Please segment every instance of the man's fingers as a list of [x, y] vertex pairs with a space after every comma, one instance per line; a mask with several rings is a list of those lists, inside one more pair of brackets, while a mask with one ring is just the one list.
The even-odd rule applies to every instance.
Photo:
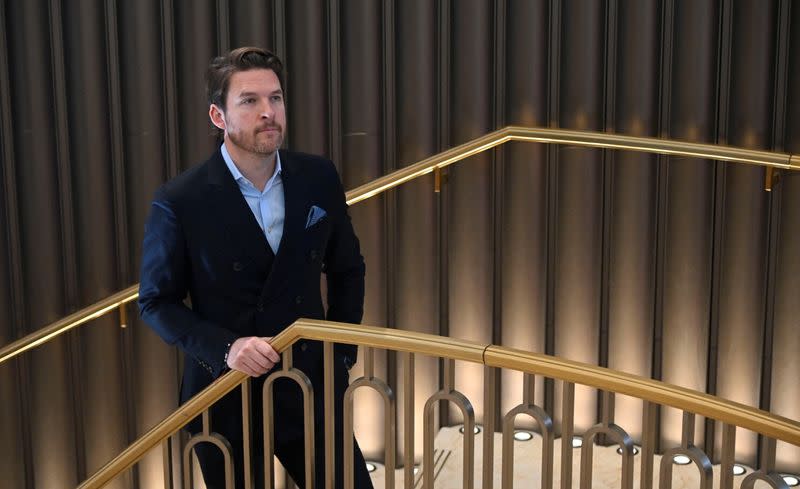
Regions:
[[236, 369], [241, 371], [253, 377], [257, 377], [263, 375], [269, 369], [266, 369], [252, 360], [248, 358], [241, 358], [237, 364]]
[[254, 371], [248, 361], [244, 357], [240, 356], [230, 363], [231, 368], [245, 373], [249, 375], [253, 376], [255, 372]]
[[247, 356], [256, 362], [267, 370], [271, 369], [274, 364], [280, 361], [280, 357], [269, 344], [262, 340], [254, 337], [254, 340], [248, 345], [249, 347], [246, 352]]
[[251, 358], [246, 358], [242, 361], [247, 367], [250, 372], [250, 376], [256, 377], [264, 374], [266, 371], [265, 367], [259, 364], [258, 362]]
[[229, 351], [228, 364], [231, 368], [241, 371], [251, 376], [256, 377], [264, 374], [273, 368], [276, 363], [280, 361], [280, 357], [274, 349], [264, 339], [256, 337], [246, 337], [236, 340]]
[[231, 367], [234, 370], [242, 372], [252, 377], [258, 376], [248, 365], [241, 361], [237, 361], [232, 364]]
[[260, 340], [258, 343], [259, 352], [272, 362], [274, 364], [280, 362], [280, 356], [268, 341], [272, 338], [260, 338], [261, 342]]
[[254, 370], [259, 372], [262, 374], [267, 372], [272, 369], [276, 362], [273, 361], [262, 353], [261, 354], [260, 347], [257, 351], [254, 347], [253, 351], [248, 351], [246, 356], [244, 357], [248, 363]]

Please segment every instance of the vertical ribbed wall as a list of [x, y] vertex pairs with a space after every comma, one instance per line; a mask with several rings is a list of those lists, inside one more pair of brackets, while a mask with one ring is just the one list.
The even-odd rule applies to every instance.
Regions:
[[[333, 157], [347, 189], [508, 124], [598, 130], [800, 153], [800, 51], [800, 9], [789, 0], [757, 1], [610, 0], [586, 3], [556, 0], [317, 0], [0, 1], [0, 344], [5, 344], [137, 281], [141, 236], [151, 194], [160, 183], [208, 156], [213, 147], [202, 78], [210, 57], [245, 43], [266, 46], [286, 58], [289, 148]], [[369, 269], [365, 323], [441, 334], [553, 354], [653, 377], [800, 419], [796, 373], [800, 368], [800, 277], [800, 174], [780, 176], [772, 193], [763, 192], [764, 168], [633, 153], [515, 143], [449, 168], [441, 194], [434, 193], [431, 175], [351, 209]], [[53, 488], [76, 484], [176, 407], [179, 356], [139, 322], [130, 308], [130, 327], [120, 331], [114, 314], [0, 367], [0, 469], [10, 487]], [[360, 393], [357, 428], [367, 456], [380, 458], [382, 413], [377, 397]], [[482, 369], [458, 364], [455, 381], [483, 419]], [[437, 362], [420, 357], [416, 363], [418, 411], [440, 382]], [[162, 481], [158, 453], [118, 482], [117, 487], [148, 487]], [[576, 428], [580, 432], [602, 418], [594, 391], [576, 389]], [[641, 404], [619, 397], [612, 415], [636, 437], [641, 431]], [[521, 376], [505, 374], [495, 396], [505, 409], [521, 401]], [[717, 457], [721, 435], [717, 426], [697, 420], [695, 441]], [[394, 355], [381, 355], [375, 365], [395, 388], [401, 388], [403, 365]], [[663, 444], [680, 439], [680, 413], [664, 409], [659, 423]], [[754, 465], [758, 449], [756, 436], [739, 432], [737, 460]], [[535, 399], [549, 408], [560, 406], [560, 388], [538, 381]], [[797, 472], [800, 448], [778, 445], [779, 467]], [[461, 416], [452, 409], [441, 416], [451, 424]]]

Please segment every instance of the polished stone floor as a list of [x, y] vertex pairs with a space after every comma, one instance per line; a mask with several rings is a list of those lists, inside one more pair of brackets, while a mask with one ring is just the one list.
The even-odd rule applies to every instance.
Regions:
[[[435, 489], [461, 489], [463, 485], [463, 459], [462, 436], [456, 427], [442, 429], [436, 437], [435, 445], [437, 449], [435, 468]], [[541, 487], [541, 470], [542, 438], [536, 434], [530, 441], [515, 441], [514, 456], [515, 463], [513, 488], [537, 489]], [[594, 446], [592, 489], [616, 489], [621, 487], [621, 472], [622, 458], [616, 451], [616, 447], [606, 447]], [[672, 489], [701, 488], [699, 469], [693, 464], [687, 465], [673, 465]], [[474, 489], [482, 488], [482, 435], [476, 435], [475, 440], [475, 466]], [[500, 434], [495, 434], [494, 473], [494, 488], [501, 489], [501, 452], [502, 442]], [[560, 461], [561, 439], [556, 439], [554, 443], [554, 461], [553, 488], [561, 488], [561, 476]], [[572, 487], [576, 489], [580, 488], [580, 476], [581, 450], [575, 449], [573, 453], [573, 465]], [[383, 467], [379, 466], [372, 475], [375, 489], [385, 488], [385, 475]], [[638, 489], [640, 485], [641, 456], [634, 456], [633, 489]], [[656, 455], [654, 465], [654, 487], [659, 487], [658, 480], [661, 457]], [[395, 488], [403, 489], [403, 469], [397, 469], [395, 477]], [[719, 487], [719, 466], [713, 466], [713, 487]], [[734, 477], [734, 488], [738, 488], [746, 475]], [[415, 476], [415, 488], [422, 488], [421, 473]], [[763, 487], [760, 481], [755, 487]]]

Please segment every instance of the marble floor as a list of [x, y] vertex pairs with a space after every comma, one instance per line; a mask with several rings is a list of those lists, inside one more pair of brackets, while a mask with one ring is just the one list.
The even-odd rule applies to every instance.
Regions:
[[[461, 489], [463, 477], [463, 459], [462, 436], [457, 427], [442, 428], [436, 438], [435, 488], [440, 489]], [[530, 441], [515, 441], [514, 454], [515, 465], [514, 476], [514, 488], [535, 489], [541, 487], [541, 466], [542, 438], [536, 434]], [[592, 489], [615, 489], [621, 487], [621, 472], [622, 458], [616, 451], [616, 447], [607, 447], [595, 446], [594, 451], [592, 475]], [[673, 466], [673, 489], [700, 488], [700, 473], [694, 464]], [[475, 435], [475, 466], [474, 489], [482, 488], [482, 435]], [[494, 468], [494, 488], [501, 488], [501, 453], [502, 441], [501, 436], [498, 432], [495, 436]], [[560, 459], [561, 439], [556, 439], [554, 443], [554, 460], [553, 488], [560, 488]], [[572, 488], [578, 489], [580, 484], [581, 449], [574, 449], [573, 454]], [[375, 489], [385, 488], [386, 472], [380, 464], [372, 474]], [[634, 458], [634, 489], [640, 488], [640, 472], [641, 456], [637, 454]], [[402, 489], [404, 485], [404, 476], [402, 468], [395, 472], [395, 488]], [[658, 473], [662, 458], [656, 454], [654, 465], [654, 487], [658, 487]], [[713, 466], [713, 487], [719, 487], [719, 466]], [[739, 488], [746, 475], [734, 476], [734, 488]], [[414, 489], [422, 488], [421, 472], [415, 476]], [[756, 488], [761, 488], [763, 483], [757, 482]], [[747, 473], [753, 471], [748, 468]]]

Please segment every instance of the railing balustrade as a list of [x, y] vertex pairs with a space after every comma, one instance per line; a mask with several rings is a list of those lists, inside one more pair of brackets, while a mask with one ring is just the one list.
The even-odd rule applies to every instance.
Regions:
[[[570, 489], [576, 479], [581, 489], [592, 487], [594, 441], [601, 435], [619, 445], [621, 456], [621, 488], [653, 488], [653, 475], [658, 473], [659, 489], [671, 489], [676, 456], [682, 456], [697, 468], [701, 489], [714, 487], [712, 461], [694, 442], [695, 416], [703, 416], [723, 423], [721, 463], [717, 487], [727, 489], [735, 487], [732, 475], [736, 427], [751, 430], [767, 437], [760, 468], [743, 479], [739, 487], [749, 489], [760, 479], [776, 488], [788, 488], [780, 473], [775, 471], [775, 440], [800, 445], [800, 423], [703, 393], [625, 373], [544, 355], [414, 332], [302, 319], [272, 340], [273, 347], [283, 354], [283, 369], [270, 374], [264, 385], [264, 432], [266, 488], [274, 488], [271, 400], [273, 380], [284, 377], [294, 380], [303, 391], [306, 422], [306, 448], [313, 439], [312, 404], [316, 393], [306, 375], [292, 366], [291, 345], [300, 339], [324, 341], [325, 461], [314, 460], [313, 450], [306, 454], [306, 479], [312, 480], [316, 463], [325, 463], [327, 481], [315, 481], [314, 487], [330, 487], [335, 450], [352, 453], [353, 392], [361, 388], [375, 389], [384, 398], [385, 488], [395, 488], [396, 458], [395, 394], [386, 381], [375, 376], [374, 363], [375, 348], [405, 355], [404, 387], [406, 408], [414, 405], [414, 357], [421, 354], [444, 359], [444, 387], [427, 399], [422, 415], [424, 430], [423, 453], [413, 457], [413, 428], [419, 414], [410, 409], [404, 413], [405, 429], [401, 441], [405, 450], [403, 461], [404, 487], [442, 488], [445, 481], [436, 480], [442, 464], [438, 462], [444, 450], [434, 445], [438, 427], [433, 413], [441, 400], [456, 404], [463, 414], [462, 480], [455, 482], [457, 488], [496, 487], [513, 488], [515, 419], [523, 414], [535, 419], [542, 442], [540, 487]], [[183, 482], [190, 481], [190, 449], [198, 443], [211, 443], [224, 453], [229, 487], [233, 487], [233, 472], [240, 463], [250, 473], [251, 460], [233, 460], [230, 443], [210, 430], [209, 407], [236, 386], [242, 388], [244, 419], [249, 419], [249, 379], [242, 373], [230, 372], [192, 399], [79, 487], [98, 489], [123, 472], [160, 444], [168, 454], [170, 438], [195, 416], [202, 415], [203, 431], [188, 440], [183, 457]], [[519, 404], [503, 415], [500, 484], [495, 484], [493, 419], [497, 416], [496, 408], [484, 413], [482, 464], [475, 466], [475, 415], [470, 400], [458, 390], [454, 370], [455, 361], [484, 364], [486, 387], [491, 388], [499, 369], [512, 369], [523, 373], [523, 394]], [[572, 443], [575, 384], [599, 389], [606, 403], [612, 403], [614, 394], [633, 396], [643, 401], [643, 433], [640, 441], [641, 473], [634, 474], [634, 441], [629, 434], [612, 420], [600, 422], [582, 433], [579, 474], [573, 474]], [[364, 375], [351, 383], [342, 406], [333, 406], [333, 342], [361, 345], [366, 366]], [[677, 408], [683, 412], [682, 437], [680, 445], [665, 448], [662, 456], [654, 454], [655, 434], [652, 424], [654, 408]], [[556, 433], [553, 413], [548, 413], [534, 403], [535, 376], [547, 377], [562, 384], [561, 432]], [[346, 425], [343, 447], [333, 447], [333, 411], [343, 410]], [[560, 435], [561, 452], [559, 481], [555, 481], [554, 445]], [[345, 487], [353, 487], [352, 461], [345, 459]], [[243, 424], [246, 455], [250, 453], [250, 425]], [[422, 458], [422, 477], [414, 478], [413, 463]], [[482, 476], [476, 480], [476, 469]]]

